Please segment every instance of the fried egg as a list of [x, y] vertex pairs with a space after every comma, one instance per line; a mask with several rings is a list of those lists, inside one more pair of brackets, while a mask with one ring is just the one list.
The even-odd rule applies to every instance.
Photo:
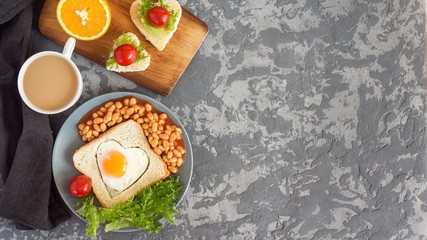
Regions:
[[141, 175], [143, 175], [147, 168], [149, 163], [149, 158], [145, 151], [137, 147], [124, 149], [117, 141], [112, 140], [108, 140], [101, 143], [98, 148], [96, 156], [100, 172], [105, 185], [112, 189], [120, 192], [132, 185]]

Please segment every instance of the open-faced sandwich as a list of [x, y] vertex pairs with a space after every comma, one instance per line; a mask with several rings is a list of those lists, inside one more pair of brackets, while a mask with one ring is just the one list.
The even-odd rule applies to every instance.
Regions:
[[150, 57], [144, 47], [140, 45], [140, 41], [136, 35], [130, 32], [126, 32], [128, 33], [124, 33], [114, 40], [113, 48], [112, 46], [109, 56], [106, 62], [106, 69], [111, 71], [120, 72], [128, 72], [143, 71], [149, 66], [150, 62]]
[[133, 22], [139, 30], [145, 37], [149, 41], [159, 50], [163, 50], [177, 29], [182, 13], [181, 5], [175, 0], [137, 0], [131, 4], [130, 12], [131, 18]]

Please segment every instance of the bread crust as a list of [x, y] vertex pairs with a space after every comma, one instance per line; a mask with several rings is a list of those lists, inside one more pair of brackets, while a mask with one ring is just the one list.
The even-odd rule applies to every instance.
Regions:
[[132, 3], [130, 10], [130, 15], [133, 22], [140, 32], [144, 35], [147, 40], [153, 44], [157, 49], [161, 51], [164, 49], [178, 27], [179, 22], [182, 14], [182, 10], [180, 4], [175, 0], [164, 0], [165, 4], [169, 5], [177, 14], [177, 19], [175, 23], [174, 30], [162, 35], [161, 37], [156, 37], [148, 33], [144, 24], [150, 24], [148, 23], [142, 23], [143, 20], [140, 15], [138, 6], [141, 2], [141, 0], [137, 0]]
[[[79, 148], [73, 155], [73, 162], [76, 169], [91, 179], [92, 189], [102, 206], [109, 208], [120, 202], [125, 202], [135, 196], [145, 188], [169, 176], [170, 174], [164, 161], [153, 151], [146, 138], [140, 125], [136, 122], [132, 120], [128, 120], [113, 127], [105, 132], [97, 138]], [[114, 140], [120, 143], [123, 148], [138, 147], [142, 149], [147, 153], [149, 160], [149, 164], [144, 174], [133, 184], [123, 191], [114, 196], [110, 196], [110, 192], [103, 181], [98, 165], [96, 157], [96, 152], [99, 145], [106, 140]]]

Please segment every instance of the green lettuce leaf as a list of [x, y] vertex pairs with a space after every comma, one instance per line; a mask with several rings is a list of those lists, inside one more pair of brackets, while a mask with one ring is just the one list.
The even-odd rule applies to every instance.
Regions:
[[181, 189], [179, 182], [179, 177], [174, 177], [164, 181], [161, 181], [150, 187], [145, 189], [133, 199], [124, 203], [120, 203], [110, 208], [97, 207], [93, 204], [94, 198], [93, 194], [81, 199], [78, 205], [81, 206], [76, 212], [87, 221], [86, 231], [86, 235], [92, 238], [96, 238], [96, 234], [97, 230], [101, 224], [105, 224], [105, 232], [131, 227], [142, 229], [152, 232], [158, 232], [164, 227], [160, 220], [162, 218], [169, 222], [174, 223], [173, 215], [178, 213], [175, 205]]

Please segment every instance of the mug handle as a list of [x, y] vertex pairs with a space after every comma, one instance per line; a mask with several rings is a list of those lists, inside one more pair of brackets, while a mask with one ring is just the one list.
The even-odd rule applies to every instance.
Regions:
[[73, 52], [75, 46], [76, 40], [74, 38], [70, 37], [67, 41], [65, 45], [62, 53], [65, 57], [70, 58], [71, 58], [71, 56]]

